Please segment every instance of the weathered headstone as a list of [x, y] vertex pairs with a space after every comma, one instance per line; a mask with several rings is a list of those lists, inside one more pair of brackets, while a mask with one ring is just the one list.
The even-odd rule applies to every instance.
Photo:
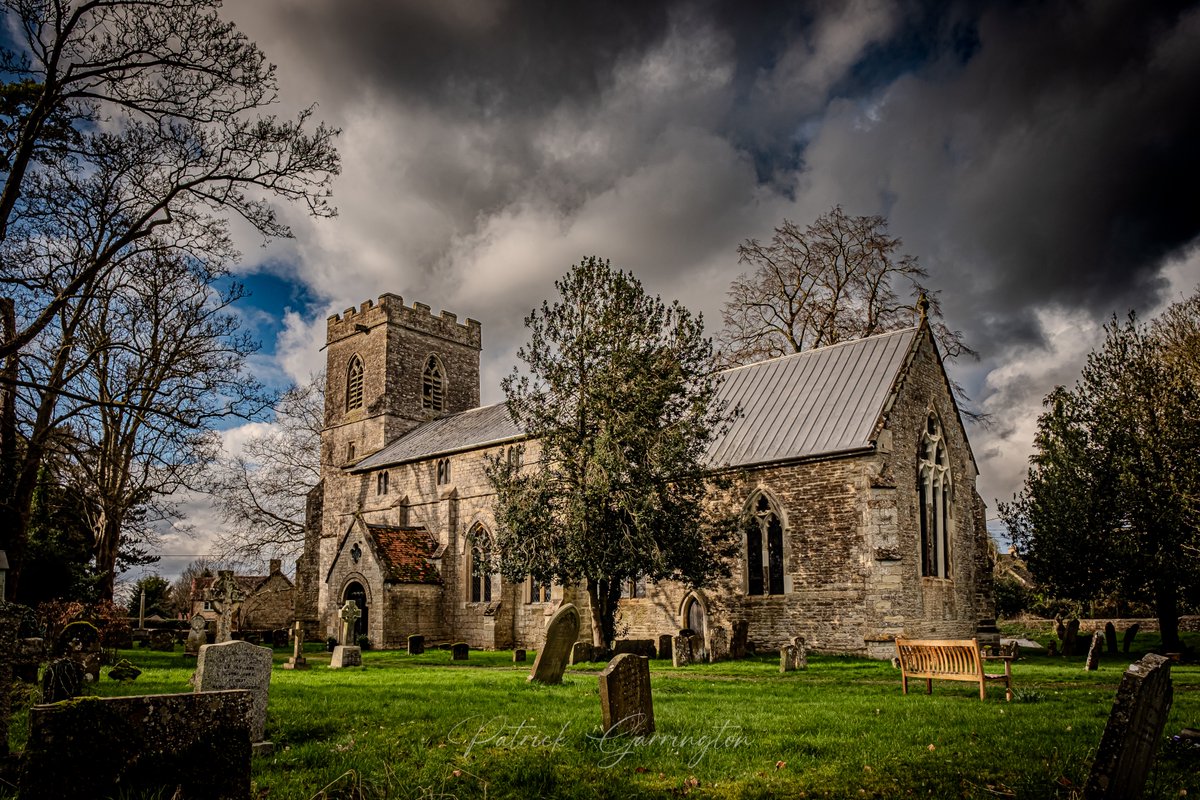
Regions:
[[800, 654], [798, 648], [793, 644], [788, 644], [780, 649], [780, 672], [782, 673], [799, 670], [800, 668]]
[[615, 729], [624, 734], [641, 735], [653, 733], [655, 729], [650, 681], [649, 660], [645, 657], [632, 654], [621, 654], [612, 659], [599, 676], [599, 688], [602, 718], [602, 731], [607, 734]]
[[1115, 626], [1110, 622], [1106, 622], [1104, 629], [1104, 635], [1106, 643], [1107, 651], [1109, 655], [1118, 655], [1118, 644]]
[[709, 640], [707, 649], [710, 662], [717, 662], [727, 660], [729, 656], [729, 631], [721, 627], [713, 627], [709, 629]]
[[596, 660], [596, 648], [589, 642], [575, 642], [572, 646], [569, 662], [572, 665], [580, 664]]
[[451, 650], [452, 656], [452, 660], [468, 660], [469, 656], [469, 646], [465, 643], [459, 642], [452, 645]]
[[130, 681], [135, 680], [143, 672], [127, 659], [121, 659], [109, 670], [108, 677], [113, 680], [122, 681]]
[[797, 655], [797, 669], [802, 670], [806, 670], [808, 665], [807, 662], [807, 656], [808, 652], [806, 639], [802, 636], [798, 636], [791, 639], [791, 644], [795, 647]]
[[200, 647], [207, 643], [207, 619], [198, 613], [191, 617], [188, 636], [185, 643], [184, 655], [193, 657], [198, 656]]
[[688, 637], [692, 661], [694, 663], [704, 663], [708, 659], [703, 636], [698, 633], [691, 633]]
[[232, 570], [220, 570], [217, 577], [207, 591], [205, 599], [212, 604], [218, 613], [215, 643], [219, 644], [232, 640], [232, 621], [235, 611], [245, 599]]
[[1065, 634], [1063, 638], [1063, 655], [1066, 657], [1071, 657], [1077, 654], [1078, 633], [1080, 624], [1079, 619], [1071, 619], [1066, 626]]
[[353, 646], [338, 645], [334, 647], [331, 657], [330, 669], [337, 669], [358, 666], [362, 665], [361, 647]]
[[264, 737], [272, 664], [272, 650], [240, 640], [204, 645], [200, 650], [194, 682], [196, 692], [238, 689], [250, 690], [253, 700], [250, 719], [251, 742], [261, 742]]
[[1140, 796], [1166, 722], [1173, 698], [1169, 660], [1160, 656], [1151, 654], [1132, 664], [1125, 672], [1084, 789], [1084, 800], [1135, 798]]
[[82, 667], [87, 681], [97, 681], [99, 677], [102, 656], [99, 632], [92, 623], [84, 621], [74, 621], [65, 626], [58, 636], [53, 653], [56, 656], [64, 656], [76, 661]]
[[514, 649], [513, 654], [513, 662], [518, 663], [525, 662], [527, 657], [526, 649]]
[[291, 634], [293, 642], [293, 655], [281, 667], [285, 669], [296, 670], [302, 670], [310, 668], [306, 659], [303, 655], [303, 646], [305, 635], [303, 623], [296, 620], [291, 630]]
[[113, 797], [170, 796], [200, 800], [243, 800], [251, 795], [249, 718], [252, 699], [245, 690], [201, 693], [104, 698], [82, 698], [70, 704], [34, 706], [30, 712], [30, 732], [23, 759], [20, 786], [20, 797], [80, 800]]
[[732, 635], [730, 645], [730, 658], [737, 660], [746, 658], [749, 623], [747, 620], [742, 619], [734, 622], [732, 629]]
[[46, 704], [56, 703], [74, 698], [81, 694], [85, 674], [79, 662], [69, 657], [62, 657], [51, 661], [43, 671], [42, 684], [42, 702]]
[[670, 634], [661, 634], [658, 638], [658, 649], [657, 654], [659, 659], [667, 660], [672, 659], [673, 647], [673, 641], [674, 637]]
[[173, 632], [169, 630], [155, 629], [150, 633], [150, 649], [157, 651], [168, 652], [174, 651], [175, 637]]
[[407, 639], [407, 653], [410, 655], [422, 655], [425, 651], [424, 635], [410, 635]]
[[1128, 654], [1140, 628], [1140, 623], [1134, 623], [1126, 630], [1123, 636], [1122, 651], [1124, 654]]
[[568, 603], [559, 608], [548, 623], [544, 643], [538, 651], [527, 680], [547, 684], [560, 684], [571, 653], [571, 649], [579, 634], [580, 620], [578, 611], [574, 605]]
[[1098, 630], [1092, 634], [1091, 641], [1087, 655], [1085, 666], [1086, 671], [1094, 671], [1098, 668], [1102, 651], [1102, 646], [1103, 640]]
[[693, 651], [692, 644], [692, 636], [681, 633], [672, 637], [672, 663], [674, 667], [681, 667], [688, 666], [696, 662], [696, 655]]

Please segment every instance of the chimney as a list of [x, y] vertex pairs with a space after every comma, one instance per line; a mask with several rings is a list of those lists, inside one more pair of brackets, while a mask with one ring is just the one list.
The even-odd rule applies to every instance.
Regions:
[[271, 559], [269, 562], [269, 574], [273, 575], [281, 571], [281, 563], [282, 563], [280, 559]]

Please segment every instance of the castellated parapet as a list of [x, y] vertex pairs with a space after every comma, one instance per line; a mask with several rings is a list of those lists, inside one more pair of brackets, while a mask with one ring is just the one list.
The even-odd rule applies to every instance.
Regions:
[[481, 322], [469, 318], [465, 324], [459, 324], [456, 314], [443, 310], [439, 316], [432, 315], [431, 306], [416, 301], [411, 307], [406, 306], [402, 297], [391, 293], [381, 294], [377, 302], [368, 299], [358, 308], [350, 307], [338, 315], [333, 315], [328, 318], [326, 346], [342, 339], [386, 323], [397, 325], [479, 350], [481, 346]]

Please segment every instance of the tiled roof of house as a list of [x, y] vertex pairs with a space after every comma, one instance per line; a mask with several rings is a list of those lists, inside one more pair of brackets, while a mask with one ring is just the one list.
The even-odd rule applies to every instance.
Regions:
[[[704, 459], [713, 468], [742, 466], [831, 456], [870, 448], [922, 328], [913, 327], [724, 370], [716, 401], [741, 411], [724, 432], [713, 440]], [[353, 471], [364, 471], [498, 444], [525, 436], [508, 413], [507, 405], [502, 403], [447, 416], [421, 425], [356, 464]]]
[[[270, 576], [265, 575], [255, 576], [235, 575], [234, 578], [240, 590], [244, 595], [248, 596], [256, 591], [260, 584]], [[193, 602], [206, 600], [205, 593], [216, 579], [214, 575], [207, 577], [200, 577], [193, 580], [191, 598]]]
[[366, 528], [373, 541], [377, 553], [382, 561], [386, 580], [402, 583], [441, 584], [442, 578], [437, 568], [429, 561], [438, 549], [438, 543], [424, 527], [385, 526], [368, 524]]

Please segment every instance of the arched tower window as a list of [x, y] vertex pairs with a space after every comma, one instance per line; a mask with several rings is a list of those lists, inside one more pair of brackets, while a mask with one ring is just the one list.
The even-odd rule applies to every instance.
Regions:
[[948, 521], [952, 489], [948, 458], [940, 422], [934, 414], [928, 417], [921, 439], [918, 455], [918, 496], [921, 551], [921, 574], [925, 576], [946, 578], [950, 577], [950, 563]]
[[438, 412], [445, 411], [445, 377], [441, 362], [435, 355], [431, 355], [427, 361], [423, 373], [423, 382], [422, 405], [423, 409]]
[[363, 363], [360, 357], [356, 355], [350, 359], [347, 371], [346, 396], [346, 407], [347, 411], [363, 408], [363, 380], [364, 370]]
[[468, 558], [467, 562], [470, 602], [492, 602], [493, 583], [491, 543], [490, 537], [482, 526], [475, 525], [468, 536]]
[[747, 595], [783, 595], [784, 588], [783, 528], [780, 518], [765, 495], [759, 494], [752, 502], [746, 528]]

